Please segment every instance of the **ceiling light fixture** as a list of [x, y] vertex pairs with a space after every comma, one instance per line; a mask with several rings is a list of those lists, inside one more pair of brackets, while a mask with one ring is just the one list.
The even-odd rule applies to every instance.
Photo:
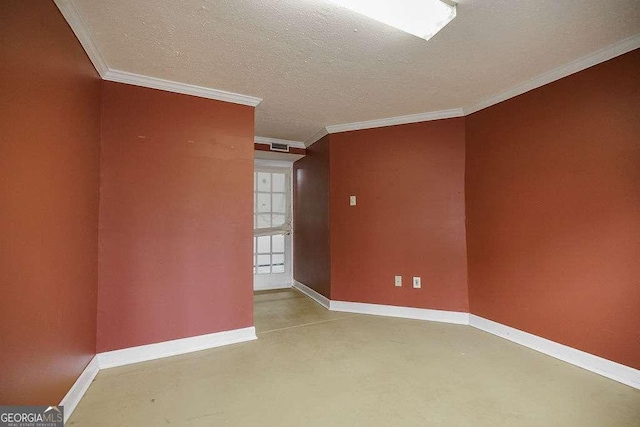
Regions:
[[416, 36], [428, 40], [456, 17], [456, 3], [439, 0], [330, 0], [331, 2]]

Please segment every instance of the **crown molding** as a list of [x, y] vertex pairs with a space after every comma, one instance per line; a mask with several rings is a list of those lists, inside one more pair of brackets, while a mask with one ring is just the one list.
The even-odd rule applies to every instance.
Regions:
[[366, 121], [327, 126], [319, 131], [304, 142], [307, 148], [322, 138], [327, 135], [332, 134], [350, 131], [376, 128], [429, 121], [452, 118], [465, 116], [463, 109], [452, 109], [393, 117]]
[[103, 77], [104, 80], [172, 92], [222, 101], [255, 107], [263, 100], [260, 98], [209, 88], [157, 78], [123, 71], [110, 69]]
[[323, 127], [311, 137], [307, 139], [304, 143], [307, 148], [324, 137], [329, 134], [326, 127]]
[[608, 47], [590, 54], [561, 66], [520, 84], [504, 92], [486, 99], [476, 104], [464, 108], [464, 114], [468, 115], [489, 107], [550, 83], [604, 62], [634, 50], [640, 48], [640, 34], [633, 36], [618, 42]]
[[78, 10], [70, 0], [54, 0], [56, 5], [69, 25], [84, 49], [96, 70], [103, 79], [108, 70], [107, 63], [96, 46]]
[[[640, 47], [640, 34], [637, 34], [601, 50], [597, 51], [524, 82], [508, 90], [472, 105], [462, 108], [387, 118], [329, 126], [323, 128], [299, 146], [289, 142], [290, 146], [299, 148], [308, 147], [328, 134], [443, 119], [466, 116], [504, 101], [627, 53]], [[71, 0], [53, 0], [77, 37], [100, 76], [105, 80], [211, 99], [255, 107], [261, 103], [261, 98], [178, 82], [117, 70], [111, 70], [95, 44], [79, 12]]]
[[326, 129], [329, 134], [339, 133], [343, 132], [383, 127], [405, 124], [460, 117], [464, 116], [463, 110], [458, 108], [459, 109], [454, 109], [431, 112], [408, 115], [358, 122], [336, 125], [327, 126]]
[[471, 106], [460, 108], [373, 120], [329, 126], [322, 129], [312, 137], [305, 141], [307, 147], [328, 134], [413, 123], [435, 120], [466, 116], [532, 90], [604, 62], [634, 50], [640, 48], [640, 33], [628, 38], [559, 67], [518, 85], [506, 91]]
[[[256, 167], [271, 168], [292, 168], [294, 160], [284, 160], [266, 159], [254, 158], [254, 164]], [[254, 286], [254, 291], [259, 290], [286, 289], [291, 288], [291, 282], [281, 283], [272, 287], [270, 286]]]
[[255, 107], [263, 100], [259, 98], [205, 87], [161, 79], [123, 71], [109, 69], [107, 63], [94, 42], [80, 13], [71, 0], [54, 0], [56, 5], [78, 39], [101, 78], [105, 80], [172, 92]]
[[260, 144], [271, 144], [273, 143], [286, 144], [293, 148], [305, 149], [306, 147], [304, 143], [299, 141], [296, 141], [280, 139], [270, 138], [257, 136], [254, 138], [254, 142]]

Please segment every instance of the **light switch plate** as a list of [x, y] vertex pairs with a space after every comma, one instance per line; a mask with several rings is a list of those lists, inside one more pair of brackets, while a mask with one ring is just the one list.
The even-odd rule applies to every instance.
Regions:
[[413, 280], [413, 288], [419, 289], [420, 287], [421, 289], [421, 278], [419, 277], [415, 277], [414, 275]]
[[356, 206], [356, 196], [350, 196], [350, 206]]

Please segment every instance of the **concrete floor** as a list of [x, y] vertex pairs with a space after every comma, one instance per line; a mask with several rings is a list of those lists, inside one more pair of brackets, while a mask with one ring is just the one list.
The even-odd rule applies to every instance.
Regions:
[[295, 291], [262, 292], [255, 295], [255, 321], [259, 340], [101, 371], [67, 424], [74, 426], [320, 426], [606, 426], [640, 426], [640, 391], [467, 326], [382, 317], [330, 312]]

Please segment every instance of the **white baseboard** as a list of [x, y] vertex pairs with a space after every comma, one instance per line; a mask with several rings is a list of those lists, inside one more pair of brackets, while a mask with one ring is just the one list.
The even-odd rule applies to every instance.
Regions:
[[98, 373], [100, 368], [97, 356], [94, 356], [68, 392], [61, 401], [59, 405], [64, 406], [64, 423], [66, 424], [67, 421], [84, 395]]
[[283, 284], [269, 285], [262, 285], [254, 286], [254, 291], [278, 290], [281, 289], [290, 289], [292, 286], [291, 282], [288, 282]]
[[404, 318], [468, 325], [540, 352], [579, 367], [640, 390], [640, 370], [611, 361], [598, 356], [513, 328], [469, 313], [416, 308], [329, 300], [300, 282], [294, 281], [293, 287], [329, 310], [334, 311]]
[[106, 352], [98, 354], [100, 369], [110, 368], [135, 363], [183, 354], [236, 343], [253, 340], [257, 339], [255, 332], [255, 327], [245, 328], [180, 339]]
[[459, 312], [429, 309], [395, 306], [364, 303], [337, 301], [331, 300], [329, 310], [336, 311], [383, 316], [422, 320], [465, 325], [469, 325], [469, 314], [465, 312]]
[[470, 315], [470, 326], [474, 327], [553, 357], [637, 389], [640, 389], [640, 370], [635, 369], [573, 348], [502, 324], [474, 315]]
[[[327, 309], [337, 311], [424, 320], [468, 325], [540, 352], [634, 388], [640, 389], [640, 370], [635, 369], [555, 342], [499, 323], [468, 313], [339, 301], [332, 301], [295, 280], [293, 287]], [[60, 403], [65, 409], [65, 424], [86, 392], [99, 370], [187, 353], [256, 339], [254, 327], [245, 328], [112, 351], [98, 354], [89, 363]]]
[[92, 359], [60, 403], [64, 408], [64, 423], [67, 421], [86, 392], [100, 370], [135, 363], [203, 350], [257, 339], [254, 327], [232, 330], [175, 340], [96, 354]]
[[330, 300], [307, 286], [299, 282], [294, 280], [292, 287], [310, 298], [325, 308], [330, 309]]

